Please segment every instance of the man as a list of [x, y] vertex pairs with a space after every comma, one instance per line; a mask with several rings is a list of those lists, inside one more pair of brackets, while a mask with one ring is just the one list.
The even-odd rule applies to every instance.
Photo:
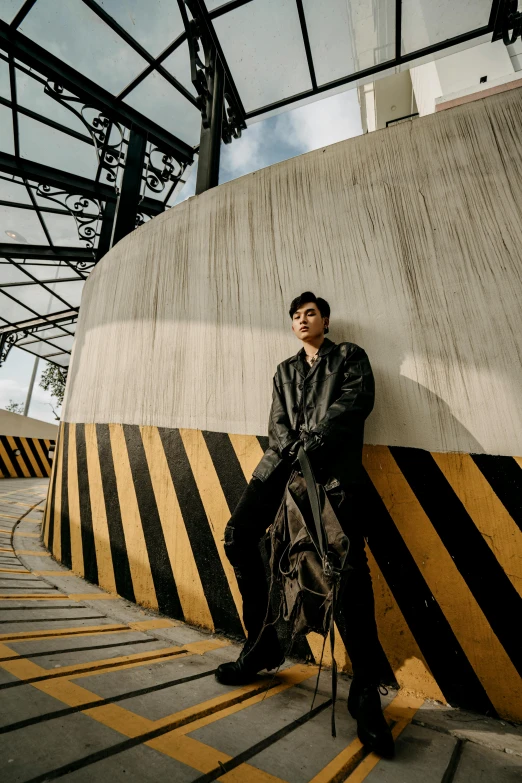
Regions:
[[292, 331], [304, 345], [297, 354], [278, 365], [273, 381], [273, 394], [269, 425], [269, 446], [258, 465], [225, 530], [225, 550], [235, 572], [243, 601], [243, 617], [248, 639], [237, 661], [220, 665], [215, 673], [218, 681], [225, 684], [242, 685], [255, 679], [260, 670], [277, 668], [285, 658], [274, 627], [263, 623], [270, 614], [265, 573], [258, 543], [277, 513], [289, 476], [294, 468], [298, 447], [302, 444], [310, 459], [317, 479], [324, 486], [350, 544], [348, 561], [351, 566], [337, 605], [341, 616], [338, 626], [352, 663], [354, 676], [348, 701], [348, 709], [357, 722], [359, 739], [367, 746], [381, 755], [392, 757], [394, 750], [392, 735], [382, 713], [379, 694], [382, 654], [375, 623], [372, 584], [364, 547], [361, 516], [357, 508], [357, 487], [360, 481], [364, 423], [374, 405], [374, 379], [366, 353], [357, 345], [347, 342], [336, 344], [328, 339], [330, 308], [326, 301], [307, 290], [291, 302]]

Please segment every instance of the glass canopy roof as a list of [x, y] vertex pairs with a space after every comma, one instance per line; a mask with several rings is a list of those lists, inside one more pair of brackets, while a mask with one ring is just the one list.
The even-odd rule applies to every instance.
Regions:
[[[94, 265], [110, 246], [104, 220], [115, 211], [132, 127], [141, 129], [147, 137], [137, 225], [173, 205], [199, 147], [201, 123], [200, 100], [192, 82], [186, 7], [183, 0], [1, 0], [0, 13], [0, 364], [11, 344], [63, 366], [68, 366], [83, 283]], [[198, 7], [223, 61], [229, 83], [235, 87], [242, 120], [247, 123], [363, 83], [423, 61], [492, 39], [501, 0], [228, 0], [192, 0], [188, 19]]]

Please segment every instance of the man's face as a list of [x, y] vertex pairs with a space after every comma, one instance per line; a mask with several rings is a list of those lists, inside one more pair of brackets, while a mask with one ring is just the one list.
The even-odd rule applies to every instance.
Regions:
[[292, 329], [297, 337], [301, 340], [307, 342], [321, 336], [329, 320], [327, 317], [323, 318], [316, 304], [312, 302], [306, 303], [295, 312], [292, 319]]

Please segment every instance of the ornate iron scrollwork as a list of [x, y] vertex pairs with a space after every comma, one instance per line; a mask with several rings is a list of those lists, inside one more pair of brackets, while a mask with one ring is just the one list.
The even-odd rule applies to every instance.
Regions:
[[[75, 220], [79, 239], [86, 243], [86, 247], [94, 249], [95, 240], [99, 235], [99, 225], [103, 212], [101, 202], [93, 198], [79, 195], [71, 194], [66, 191], [44, 184], [37, 184], [36, 195], [54, 202], [60, 206], [65, 208]], [[94, 263], [94, 257], [92, 262], [84, 261], [78, 262], [78, 269], [89, 269]]]
[[155, 193], [159, 193], [163, 192], [167, 183], [172, 181], [176, 184], [180, 181], [188, 164], [179, 161], [173, 156], [163, 152], [154, 145], [150, 144], [146, 156], [146, 166], [144, 174], [144, 178], [146, 187]]
[[[124, 128], [118, 123], [112, 121], [96, 108], [84, 103], [73, 94], [65, 90], [63, 85], [48, 79], [43, 91], [70, 111], [80, 120], [87, 130], [93, 141], [97, 156], [99, 165], [106, 173], [107, 182], [116, 183], [119, 166], [123, 165], [125, 155], [123, 151], [124, 137]], [[118, 133], [118, 139], [115, 143], [110, 140], [113, 129]], [[79, 111], [75, 105], [80, 105]]]
[[[184, 0], [185, 5], [190, 11], [192, 18], [188, 17], [181, 1], [180, 6], [186, 30], [189, 49], [191, 70], [191, 80], [198, 94], [197, 100], [201, 113], [203, 128], [209, 128], [211, 123], [213, 78], [216, 58], [218, 55], [201, 15], [198, 0]], [[222, 130], [222, 140], [227, 144], [231, 142], [233, 138], [239, 138], [246, 125], [242, 111], [229, 84], [225, 73], [225, 84], [224, 95], [226, 107], [223, 113]]]
[[10, 352], [11, 348], [15, 346], [17, 341], [17, 332], [12, 332], [8, 334], [4, 334], [0, 335], [0, 367], [4, 364], [7, 359]]

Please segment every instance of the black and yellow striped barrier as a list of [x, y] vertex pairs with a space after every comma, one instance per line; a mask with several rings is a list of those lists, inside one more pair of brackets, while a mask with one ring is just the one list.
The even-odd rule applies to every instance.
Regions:
[[[399, 685], [425, 697], [438, 699], [493, 715], [522, 720], [522, 653], [518, 627], [522, 611], [522, 460], [513, 457], [431, 453], [414, 448], [367, 446], [364, 452], [368, 555], [372, 572], [381, 645]], [[242, 633], [240, 598], [233, 571], [224, 554], [222, 533], [267, 443], [265, 438], [202, 431], [113, 424], [63, 424], [61, 428], [44, 521], [44, 541], [56, 559], [105, 589], [189, 623], [238, 635]], [[316, 656], [321, 645], [313, 633], [308, 638], [308, 652]], [[335, 656], [347, 671], [351, 665], [341, 644]]]
[[54, 440], [0, 435], [0, 478], [47, 477], [51, 475], [51, 461], [49, 457], [49, 449], [54, 446]]

